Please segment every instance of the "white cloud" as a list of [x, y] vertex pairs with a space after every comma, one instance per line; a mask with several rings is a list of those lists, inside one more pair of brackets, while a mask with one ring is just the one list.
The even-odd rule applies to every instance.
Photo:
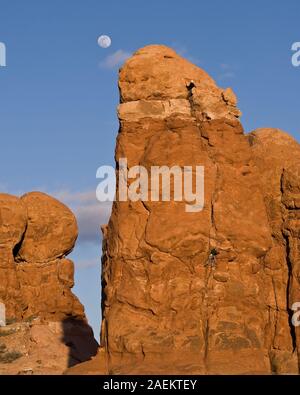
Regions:
[[[111, 202], [99, 202], [96, 198], [96, 191], [92, 190], [73, 192], [69, 190], [51, 191], [44, 187], [41, 186], [33, 189], [35, 191], [41, 191], [59, 200], [72, 210], [77, 220], [79, 231], [79, 236], [76, 243], [75, 254], [76, 258], [74, 260], [76, 268], [85, 269], [101, 264], [101, 253], [102, 249], [101, 245], [102, 239], [101, 225], [107, 224], [110, 216], [112, 204]], [[9, 193], [17, 196], [21, 196], [27, 191], [7, 191], [5, 184], [0, 184], [0, 193]]]
[[101, 264], [101, 257], [99, 254], [99, 258], [87, 259], [79, 259], [77, 258], [75, 262], [76, 269], [88, 269], [95, 266], [100, 266]]
[[111, 204], [97, 202], [94, 204], [89, 204], [81, 206], [74, 208], [74, 212], [77, 218], [79, 229], [79, 242], [95, 242], [100, 244], [102, 237], [101, 229], [101, 225], [105, 224], [108, 222], [111, 210]]
[[226, 70], [230, 69], [231, 67], [229, 64], [225, 63], [221, 63], [220, 66], [221, 69]]
[[121, 49], [118, 50], [112, 54], [108, 55], [101, 63], [100, 61], [100, 66], [103, 68], [112, 69], [122, 64], [132, 55], [131, 53]]
[[219, 75], [219, 78], [220, 80], [231, 79], [235, 77], [235, 73], [233, 72], [228, 72], [230, 71], [223, 73]]
[[176, 52], [179, 55], [183, 57], [192, 63], [197, 65], [201, 64], [201, 60], [198, 58], [190, 54], [190, 53], [186, 46], [183, 45], [175, 42], [171, 46]]
[[[96, 198], [96, 190], [90, 190], [79, 192], [73, 192], [69, 190], [54, 191], [50, 191], [46, 188], [42, 187], [33, 188], [34, 191], [41, 191], [59, 200], [72, 210], [77, 219], [79, 230], [79, 236], [77, 244], [86, 243], [91, 243], [99, 245], [100, 250], [101, 248], [101, 242], [102, 238], [101, 225], [107, 224], [110, 216], [112, 204], [111, 202], [99, 202]], [[13, 191], [7, 192], [4, 185], [0, 184], [0, 192], [11, 193], [17, 196], [22, 196], [26, 191]]]
[[236, 75], [233, 67], [230, 65], [226, 63], [221, 63], [219, 66], [221, 70], [221, 71], [218, 76], [218, 79], [221, 80], [231, 79], [235, 78]]
[[62, 200], [67, 202], [70, 204], [88, 203], [96, 200], [96, 192], [94, 191], [74, 192], [70, 192], [69, 190], [64, 190], [60, 191], [54, 192], [53, 196], [55, 196], [58, 200]]
[[7, 193], [8, 188], [7, 187], [5, 183], [1, 183], [0, 181], [0, 193]]
[[74, 260], [76, 269], [85, 270], [97, 266], [101, 267], [102, 237], [101, 226], [108, 223], [111, 211], [112, 203], [110, 202], [99, 202], [96, 198], [96, 191], [94, 190], [81, 191], [73, 192], [69, 190], [62, 190], [51, 193], [50, 194], [68, 206], [76, 216], [79, 230], [79, 235], [74, 252], [75, 256], [70, 259]]
[[67, 190], [63, 191], [58, 191], [50, 194], [68, 206], [74, 213], [77, 219], [79, 230], [79, 234], [78, 243], [92, 243], [100, 245], [102, 237], [101, 229], [101, 225], [105, 224], [108, 222], [111, 210], [112, 202], [100, 202], [96, 199], [96, 195], [95, 191], [71, 192]]

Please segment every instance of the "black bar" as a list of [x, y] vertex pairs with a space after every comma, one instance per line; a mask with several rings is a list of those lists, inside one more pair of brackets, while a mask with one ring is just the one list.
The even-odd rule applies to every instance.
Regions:
[[266, 387], [268, 394], [274, 386], [274, 390], [287, 392], [294, 391], [299, 392], [300, 376], [294, 375], [290, 375], [278, 376], [274, 375], [256, 376], [216, 376], [211, 375], [207, 376], [0, 376], [0, 394], [5, 393], [4, 388], [10, 389], [10, 393], [15, 390], [28, 391], [40, 394], [46, 392], [55, 394], [63, 392], [65, 387], [66, 395], [75, 391], [80, 391], [82, 395], [99, 394], [110, 392], [121, 393], [119, 392], [136, 393], [142, 392], [151, 393], [155, 391], [175, 391], [199, 393], [205, 395], [210, 395], [215, 391], [219, 391], [226, 392], [243, 394], [250, 391], [255, 395]]

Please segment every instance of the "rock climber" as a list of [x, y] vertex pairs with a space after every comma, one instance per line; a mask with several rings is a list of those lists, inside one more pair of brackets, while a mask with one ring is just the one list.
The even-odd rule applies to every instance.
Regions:
[[218, 252], [216, 248], [212, 248], [208, 257], [207, 261], [206, 261], [204, 266], [209, 266], [214, 270], [216, 267], [216, 257], [218, 254]]

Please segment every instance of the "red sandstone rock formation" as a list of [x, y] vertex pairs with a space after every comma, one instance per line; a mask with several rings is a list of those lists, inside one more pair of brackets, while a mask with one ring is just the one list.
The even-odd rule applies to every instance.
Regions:
[[[68, 366], [87, 360], [96, 353], [97, 345], [91, 329], [87, 323], [83, 307], [71, 290], [74, 284], [74, 264], [65, 256], [73, 249], [78, 233], [76, 220], [71, 210], [55, 199], [40, 192], [34, 192], [27, 194], [20, 198], [5, 194], [0, 194], [0, 302], [5, 303], [7, 323], [12, 325], [5, 329], [1, 337], [2, 346], [23, 347], [20, 359], [13, 364], [2, 366], [1, 361], [6, 359], [0, 357], [0, 372], [17, 373], [24, 364], [29, 364], [26, 354], [31, 356], [30, 363], [34, 372], [45, 373], [62, 373]], [[42, 352], [45, 347], [49, 348], [48, 352]]]
[[[137, 51], [121, 70], [119, 82], [121, 101], [118, 111], [120, 126], [116, 150], [116, 160], [127, 158], [129, 167], [140, 164], [149, 170], [151, 166], [192, 166], [201, 165], [205, 167], [205, 206], [203, 211], [191, 213], [185, 211], [185, 202], [118, 201], [114, 203], [108, 227], [104, 229], [102, 350], [98, 359], [109, 373], [177, 373], [200, 374], [299, 373], [299, 329], [291, 325], [291, 305], [300, 300], [299, 287], [300, 181], [299, 177], [300, 147], [292, 138], [277, 130], [256, 131], [248, 136], [243, 133], [236, 97], [231, 89], [221, 90], [205, 72], [181, 57], [167, 47], [153, 45]], [[212, 249], [218, 250], [216, 270], [205, 264]], [[87, 363], [82, 371], [90, 371], [92, 364]]]
[[[264, 258], [264, 284], [267, 292], [265, 301], [269, 310], [269, 314], [266, 329], [266, 345], [269, 351], [272, 370], [280, 373], [297, 371], [291, 365], [300, 367], [300, 334], [299, 329], [291, 324], [292, 308], [293, 304], [300, 301], [300, 279], [299, 275], [300, 253], [300, 145], [289, 135], [277, 129], [259, 129], [248, 135], [254, 157], [260, 173], [261, 185], [272, 236], [272, 246]], [[298, 362], [296, 356], [296, 350], [298, 355]]]

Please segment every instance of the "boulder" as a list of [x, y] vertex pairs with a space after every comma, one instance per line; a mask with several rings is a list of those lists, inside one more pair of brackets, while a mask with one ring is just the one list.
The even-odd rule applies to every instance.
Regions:
[[67, 255], [71, 252], [75, 244], [78, 234], [78, 229], [76, 219], [74, 215], [65, 205], [54, 198], [40, 192], [30, 192], [21, 197], [22, 204], [27, 208], [28, 218], [26, 233], [16, 257], [18, 261], [22, 261], [36, 263], [45, 263]]

